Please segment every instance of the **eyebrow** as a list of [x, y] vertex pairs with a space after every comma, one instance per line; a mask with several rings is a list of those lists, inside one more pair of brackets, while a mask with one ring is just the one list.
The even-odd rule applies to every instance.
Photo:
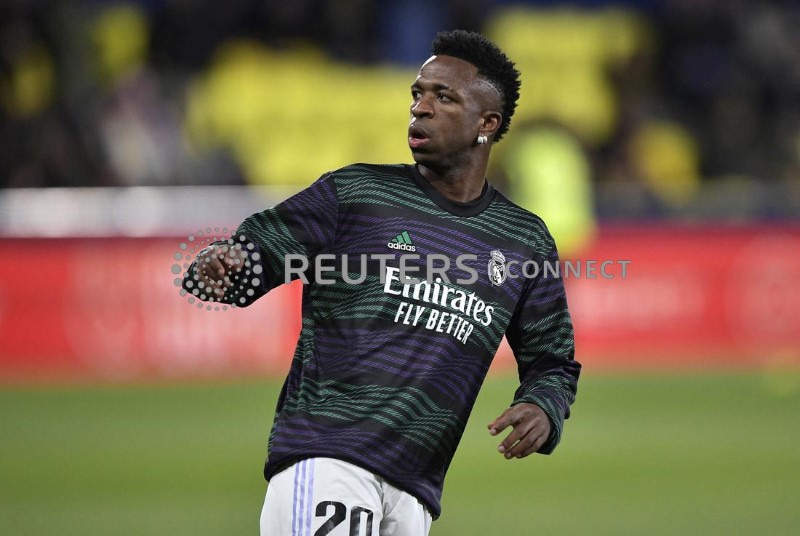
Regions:
[[434, 82], [424, 83], [420, 83], [419, 81], [415, 81], [410, 87], [411, 89], [420, 88], [429, 88], [435, 90], [448, 90], [457, 93], [459, 92], [446, 84]]

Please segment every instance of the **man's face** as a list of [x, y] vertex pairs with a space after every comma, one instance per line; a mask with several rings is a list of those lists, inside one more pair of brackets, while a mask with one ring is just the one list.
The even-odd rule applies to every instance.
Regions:
[[460, 163], [473, 148], [483, 121], [481, 115], [486, 105], [485, 96], [476, 66], [452, 56], [433, 56], [424, 63], [411, 89], [412, 99], [408, 143], [416, 162], [432, 169], [446, 168]]

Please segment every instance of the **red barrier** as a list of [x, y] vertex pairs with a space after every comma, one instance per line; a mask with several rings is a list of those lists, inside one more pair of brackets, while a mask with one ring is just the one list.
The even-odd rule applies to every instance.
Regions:
[[[92, 378], [126, 379], [147, 378], [210, 378], [256, 374], [285, 374], [299, 329], [299, 285], [280, 287], [246, 310], [209, 311], [180, 297], [170, 269], [180, 239], [16, 239], [0, 241], [0, 376], [1, 380]], [[605, 227], [580, 259], [580, 277], [567, 273], [567, 290], [575, 327], [578, 357], [587, 368], [636, 368], [750, 366], [778, 361], [798, 364], [800, 350], [800, 228]], [[497, 360], [498, 367], [514, 364], [504, 345]], [[605, 269], [616, 277], [604, 280], [599, 270], [602, 261], [613, 261]], [[595, 278], [587, 277], [586, 261], [594, 261]], [[619, 261], [629, 261], [624, 279]]]
[[578, 279], [568, 281], [568, 295], [575, 325], [577, 350], [587, 365], [609, 365], [617, 367], [710, 367], [720, 365], [757, 365], [777, 362], [800, 364], [800, 230], [796, 227], [644, 227], [606, 227], [582, 258], [631, 259], [626, 280]]
[[248, 309], [230, 309], [226, 311], [207, 311], [179, 296], [171, 269], [180, 239], [120, 239], [85, 240], [6, 240], [0, 243], [0, 338], [3, 342], [0, 357], [0, 378], [66, 378], [87, 376], [120, 379], [147, 377], [213, 377], [259, 373], [284, 373], [300, 327], [299, 286], [285, 286], [274, 291]]

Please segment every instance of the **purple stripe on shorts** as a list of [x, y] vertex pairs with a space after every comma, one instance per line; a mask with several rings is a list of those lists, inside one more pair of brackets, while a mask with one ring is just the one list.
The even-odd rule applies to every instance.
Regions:
[[292, 536], [297, 536], [296, 526], [297, 520], [297, 495], [298, 485], [299, 469], [297, 465], [295, 465], [294, 470], [293, 502], [292, 513]]
[[305, 501], [306, 479], [307, 460], [304, 460], [299, 463], [301, 467], [301, 482], [299, 494], [300, 499], [298, 507], [298, 535], [302, 536], [304, 532], [304, 518], [305, 510], [304, 505]]
[[311, 536], [311, 528], [313, 512], [313, 507], [312, 503], [313, 497], [314, 475], [314, 460], [312, 459], [307, 460], [309, 464], [308, 485], [307, 495], [306, 530], [307, 536]]

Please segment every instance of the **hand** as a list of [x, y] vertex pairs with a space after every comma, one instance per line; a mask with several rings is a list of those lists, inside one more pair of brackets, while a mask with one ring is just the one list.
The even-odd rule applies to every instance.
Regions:
[[232, 284], [235, 277], [244, 266], [246, 255], [240, 245], [221, 244], [208, 246], [198, 254], [194, 269], [194, 279], [199, 288], [216, 298], [221, 299]]
[[498, 451], [504, 455], [506, 459], [525, 457], [537, 451], [548, 439], [551, 429], [551, 423], [545, 412], [538, 405], [531, 403], [519, 403], [505, 410], [501, 415], [488, 425], [490, 434], [494, 436], [506, 429], [509, 425], [514, 429], [502, 442], [498, 447]]

